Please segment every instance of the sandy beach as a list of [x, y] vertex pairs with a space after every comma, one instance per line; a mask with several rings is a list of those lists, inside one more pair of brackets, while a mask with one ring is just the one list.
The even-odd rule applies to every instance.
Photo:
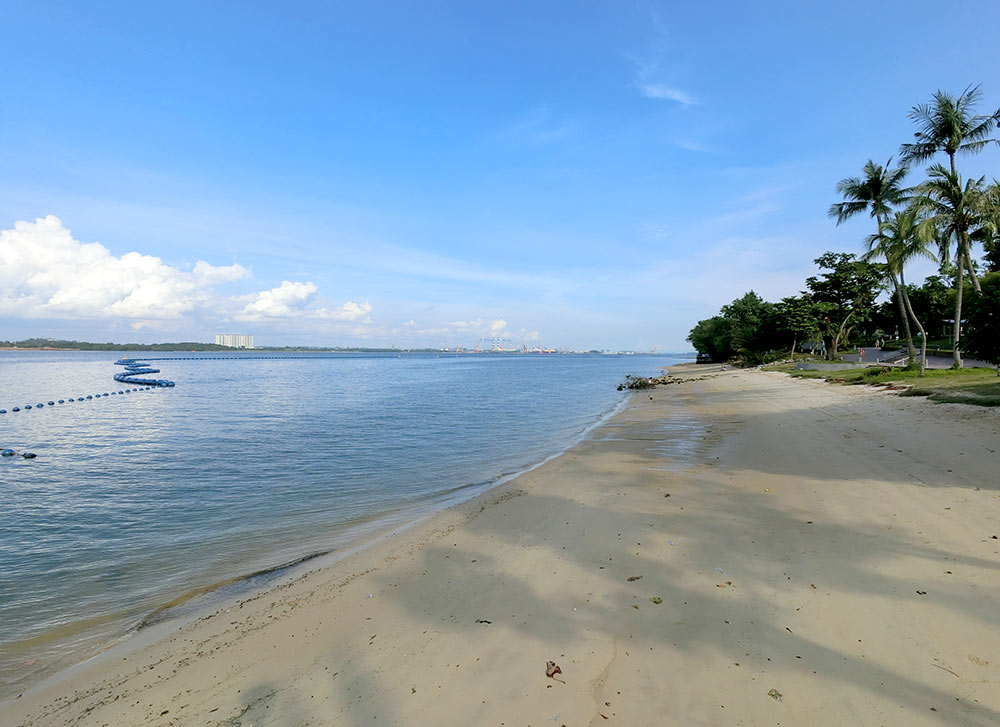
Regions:
[[[0, 725], [532, 725], [997, 725], [1000, 713], [1000, 411], [901, 398], [866, 387], [840, 387], [763, 372], [688, 366], [672, 369], [684, 382], [634, 394], [626, 409], [569, 452], [502, 486], [330, 565], [150, 638], [134, 640], [0, 705]], [[560, 667], [550, 679], [545, 672], [549, 660]]]

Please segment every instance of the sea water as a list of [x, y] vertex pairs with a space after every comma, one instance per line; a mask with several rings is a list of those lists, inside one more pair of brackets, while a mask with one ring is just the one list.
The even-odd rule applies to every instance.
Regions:
[[0, 458], [0, 697], [7, 696], [54, 670], [85, 657], [137, 628], [166, 605], [225, 585], [261, 583], [261, 576], [304, 557], [346, 549], [367, 533], [410, 523], [434, 510], [466, 498], [567, 448], [627, 398], [615, 389], [626, 374], [657, 375], [661, 368], [692, 356], [349, 354], [131, 354], [164, 359], [152, 363], [175, 388], [137, 390], [113, 380], [119, 352], [9, 352], [0, 356], [0, 447], [37, 453], [37, 459]]

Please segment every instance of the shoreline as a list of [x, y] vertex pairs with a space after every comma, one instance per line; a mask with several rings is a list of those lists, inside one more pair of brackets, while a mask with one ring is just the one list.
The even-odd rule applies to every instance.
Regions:
[[[593, 431], [625, 408], [630, 400], [627, 394], [608, 409], [595, 415], [594, 419], [550, 454], [520, 470], [498, 474], [490, 480], [453, 486], [397, 509], [375, 514], [361, 523], [342, 523], [343, 529], [331, 534], [331, 547], [298, 555], [289, 560], [235, 575], [179, 592], [160, 604], [128, 618], [132, 623], [122, 630], [108, 631], [102, 635], [83, 630], [74, 632], [74, 638], [93, 642], [71, 658], [60, 660], [50, 667], [42, 667], [29, 683], [11, 685], [0, 694], [0, 706], [52, 684], [57, 686], [65, 676], [109, 655], [132, 652], [137, 644], [147, 644], [153, 635], [200, 620], [221, 608], [244, 599], [256, 599], [274, 589], [319, 569], [333, 568], [341, 561], [422, 524], [444, 511], [476, 498], [542, 466], [580, 444]], [[109, 624], [123, 622], [122, 616], [108, 619]]]
[[[126, 654], [103, 655], [3, 705], [0, 724], [351, 724], [372, 719], [397, 724], [497, 723], [554, 724], [759, 723], [995, 724], [1000, 716], [996, 607], [1000, 490], [993, 482], [1000, 417], [957, 405], [935, 405], [933, 418], [913, 420], [923, 403], [766, 373], [673, 366], [671, 372], [692, 378], [682, 385], [634, 393], [581, 442], [536, 468], [330, 565], [313, 570], [162, 634]], [[561, 665], [558, 681], [544, 676], [548, 659]]]

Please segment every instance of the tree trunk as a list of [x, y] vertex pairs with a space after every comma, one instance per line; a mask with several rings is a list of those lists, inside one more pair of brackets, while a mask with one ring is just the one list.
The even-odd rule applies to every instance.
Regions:
[[967, 241], [965, 250], [966, 262], [968, 266], [968, 271], [974, 288], [977, 293], [981, 293], [982, 291], [979, 279], [972, 264], [971, 251], [971, 246]]
[[[969, 271], [973, 282], [974, 288], [978, 293], [981, 293], [981, 287], [977, 276], [972, 266], [971, 253], [971, 248], [968, 237], [968, 230], [962, 230], [960, 236], [959, 243], [961, 248], [965, 248], [959, 250], [958, 257], [960, 258], [964, 255], [969, 267]], [[958, 180], [954, 156], [953, 154], [949, 154], [951, 172], [955, 177], [957, 182]], [[961, 304], [961, 294], [960, 292], [956, 302], [958, 308]], [[957, 358], [957, 338], [956, 341], [956, 359], [961, 367], [960, 358]], [[956, 319], [956, 332], [960, 326], [960, 321]], [[959, 278], [962, 279], [961, 268], [961, 264], [959, 267]]]
[[911, 329], [909, 323], [909, 318], [905, 310], [904, 299], [905, 292], [900, 281], [896, 277], [894, 273], [890, 271], [890, 278], [895, 290], [900, 315], [904, 328], [904, 332], [907, 342], [907, 348], [910, 362], [913, 362], [916, 357], [916, 350], [913, 341]]
[[852, 310], [840, 325], [832, 343], [832, 356], [831, 360], [836, 360], [840, 343], [846, 339], [851, 329], [847, 327], [847, 324], [853, 314]]
[[[957, 369], [962, 367], [962, 362], [959, 345], [960, 345], [962, 301], [964, 286], [964, 267], [965, 257], [962, 250], [957, 256], [956, 294], [955, 307], [955, 317], [953, 331], [953, 368]], [[960, 245], [964, 246], [964, 231], [960, 238]]]
[[794, 359], [794, 357], [796, 346], [797, 338], [797, 334], [793, 334], [793, 340], [790, 353], [790, 358]]
[[900, 277], [900, 287], [907, 312], [919, 330], [921, 337], [921, 353], [919, 363], [919, 376], [924, 377], [926, 368], [926, 352], [927, 338], [925, 330], [913, 311], [905, 286], [905, 282], [902, 271]]

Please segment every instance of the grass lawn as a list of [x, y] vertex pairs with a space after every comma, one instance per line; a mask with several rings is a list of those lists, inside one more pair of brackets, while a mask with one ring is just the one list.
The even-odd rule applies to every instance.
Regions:
[[831, 383], [849, 385], [886, 385], [897, 384], [912, 387], [901, 391], [900, 396], [925, 396], [935, 402], [963, 403], [984, 406], [1000, 406], [1000, 379], [995, 368], [973, 368], [957, 370], [927, 370], [924, 377], [920, 377], [916, 371], [909, 371], [897, 368], [872, 366], [840, 371], [796, 370], [792, 364], [784, 364], [767, 368], [784, 372], [794, 377], [823, 379]]

